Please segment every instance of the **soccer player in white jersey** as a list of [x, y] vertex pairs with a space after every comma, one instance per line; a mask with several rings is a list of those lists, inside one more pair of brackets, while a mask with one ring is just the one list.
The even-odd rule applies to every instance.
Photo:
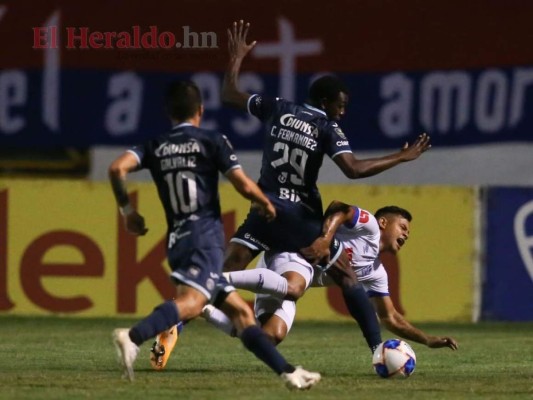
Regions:
[[[426, 333], [410, 324], [395, 308], [389, 295], [387, 273], [379, 258], [379, 253], [386, 252], [397, 253], [406, 242], [409, 236], [411, 215], [407, 210], [394, 206], [390, 206], [379, 209], [374, 216], [369, 212], [334, 200], [327, 209], [323, 226], [323, 234], [308, 248], [302, 249], [302, 253], [314, 264], [328, 256], [330, 243], [334, 236], [342, 242], [359, 281], [363, 284], [383, 325], [390, 331], [405, 339], [424, 344], [431, 348], [448, 347], [453, 350], [457, 350], [458, 345], [455, 339], [447, 336], [434, 336]], [[324, 286], [332, 284], [329, 277], [321, 271], [313, 268], [301, 255], [293, 253], [265, 254], [255, 270], [233, 272], [228, 274], [230, 282], [237, 287], [261, 293], [256, 296], [255, 312], [265, 331], [275, 343], [281, 342], [290, 330], [293, 322], [296, 310], [295, 301], [300, 295], [298, 290], [293, 290], [285, 277], [288, 274], [298, 274], [305, 282], [306, 288], [312, 285]], [[203, 314], [206, 319], [231, 334], [230, 322], [218, 309], [208, 306]]]

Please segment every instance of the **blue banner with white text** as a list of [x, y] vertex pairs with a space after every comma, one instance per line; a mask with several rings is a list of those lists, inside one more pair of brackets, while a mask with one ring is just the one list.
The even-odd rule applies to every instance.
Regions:
[[[220, 99], [222, 78], [228, 60], [226, 31], [237, 16], [250, 22], [249, 41], [258, 41], [242, 64], [240, 88], [248, 93], [261, 93], [304, 102], [310, 82], [321, 73], [335, 73], [345, 80], [350, 92], [347, 113], [340, 124], [355, 150], [399, 148], [423, 132], [430, 133], [434, 146], [456, 146], [485, 143], [533, 141], [533, 30], [529, 29], [533, 2], [469, 0], [467, 13], [463, 0], [436, 0], [431, 3], [431, 19], [419, 0], [396, 2], [351, 2], [332, 0], [324, 10], [322, 2], [311, 0], [306, 3], [271, 0], [267, 7], [258, 7], [250, 1], [162, 0], [148, 11], [142, 2], [97, 0], [85, 3], [62, 0], [39, 2], [32, 0], [3, 0], [0, 5], [0, 48], [4, 50], [0, 59], [0, 147], [44, 148], [50, 147], [136, 144], [165, 130], [169, 124], [163, 111], [162, 98], [166, 82], [176, 79], [192, 79], [202, 88], [206, 111], [203, 126], [224, 131], [239, 150], [259, 150], [263, 146], [260, 121], [222, 107]], [[321, 14], [306, 12], [314, 6], [322, 8]], [[453, 36], [442, 26], [448, 26], [453, 20]]]
[[511, 188], [495, 187], [487, 189], [486, 228], [486, 253], [483, 278], [482, 308], [481, 317], [485, 320], [533, 321], [533, 188]]
[[[227, 135], [237, 149], [261, 150], [263, 133], [259, 121], [249, 115], [224, 108], [219, 100], [223, 74], [211, 72], [171, 74], [124, 71], [81, 71], [77, 70], [55, 71], [53, 83], [46, 81], [52, 79], [41, 71], [0, 71], [0, 82], [4, 83], [6, 103], [0, 105], [0, 145], [4, 146], [40, 148], [62, 146], [85, 147], [96, 145], [124, 145], [137, 144], [169, 128], [169, 122], [164, 114], [163, 99], [165, 85], [173, 79], [192, 79], [201, 87], [205, 101], [204, 127], [221, 130]], [[388, 74], [339, 74], [347, 83], [352, 93], [347, 112], [340, 124], [355, 150], [387, 148], [399, 148], [407, 141], [412, 141], [422, 132], [430, 132], [434, 146], [450, 146], [492, 142], [533, 141], [533, 113], [526, 111], [533, 109], [533, 67], [525, 68], [416, 73], [396, 72]], [[287, 90], [281, 87], [280, 79], [276, 75], [248, 73], [245, 90], [264, 93], [275, 96]], [[299, 74], [291, 96], [304, 100], [312, 75]]]

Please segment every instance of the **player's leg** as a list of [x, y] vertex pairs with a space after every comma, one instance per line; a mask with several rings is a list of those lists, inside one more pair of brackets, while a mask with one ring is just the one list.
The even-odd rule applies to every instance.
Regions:
[[229, 336], [233, 337], [237, 337], [237, 332], [235, 327], [232, 322], [224, 312], [210, 304], [208, 304], [203, 308], [201, 316], [209, 323]]
[[[381, 342], [381, 334], [378, 320], [363, 286], [359, 283], [355, 274], [349, 263], [348, 259], [342, 250], [342, 244], [334, 238], [330, 252], [332, 261], [326, 268], [342, 291], [344, 300], [351, 315], [358, 322], [368, 344], [372, 351]], [[296, 251], [309, 245], [322, 233], [322, 224], [321, 217], [309, 211], [305, 204], [295, 203], [284, 208], [280, 207], [280, 211], [276, 220], [280, 220], [285, 229], [272, 240], [273, 245], [283, 246], [284, 242], [288, 242], [292, 246], [298, 246]]]
[[313, 267], [302, 257], [296, 253], [285, 252], [283, 253], [266, 253], [264, 259], [268, 269], [277, 273], [287, 281], [287, 292], [284, 298], [286, 300], [296, 300], [303, 296], [313, 279], [314, 273]]
[[[290, 330], [294, 321], [296, 310], [296, 300], [281, 299], [271, 295], [257, 294], [255, 298], [254, 307], [255, 314], [265, 332], [276, 345], [283, 341]], [[272, 254], [266, 259], [272, 269], [283, 274], [292, 284], [294, 288], [294, 297], [300, 298], [312, 282], [314, 274], [313, 268], [298, 255], [288, 254]]]
[[[177, 342], [180, 334], [185, 322], [186, 322], [194, 318], [200, 314], [202, 305], [205, 305], [207, 300], [205, 298], [193, 304], [187, 304], [177, 305], [178, 309], [181, 310], [180, 314], [181, 318], [179, 322], [166, 330], [157, 334], [150, 350], [150, 363], [153, 369], [160, 371], [164, 369]], [[180, 302], [179, 292], [188, 290], [188, 286], [184, 286], [185, 290], [178, 285], [178, 296], [176, 301]], [[187, 315], [193, 315], [193, 318], [187, 318]], [[193, 309], [189, 308], [192, 305]]]
[[208, 298], [200, 291], [194, 288], [183, 285], [178, 285], [178, 293], [175, 300], [167, 301], [158, 306], [145, 318], [130, 329], [124, 328], [115, 329], [113, 333], [113, 339], [125, 377], [129, 378], [132, 381], [134, 377], [133, 366], [139, 351], [140, 345], [160, 333], [168, 329], [177, 325], [180, 320], [187, 320], [192, 319], [199, 315]]
[[152, 338], [171, 327], [175, 326], [180, 321], [193, 319], [200, 315], [203, 306], [207, 303], [208, 299], [205, 294], [195, 288], [184, 285], [178, 285], [176, 298], [172, 301], [168, 301], [155, 308], [153, 312], [130, 329], [130, 337], [135, 344], [139, 345]]
[[271, 339], [273, 343], [277, 345], [282, 342], [290, 330], [294, 321], [296, 310], [296, 301], [284, 300], [280, 301], [271, 296], [261, 295], [257, 295], [255, 301], [254, 307], [256, 316], [265, 332]]
[[251, 310], [245, 301], [234, 291], [227, 295], [220, 307], [233, 323], [237, 330], [237, 334], [246, 348], [267, 365], [283, 379], [289, 389], [307, 389], [311, 387], [320, 380], [320, 374], [306, 371], [300, 367], [295, 367], [288, 363], [284, 357], [280, 354], [261, 328], [256, 325], [255, 318]]
[[[266, 295], [257, 295], [255, 304], [256, 316], [260, 323], [264, 331], [275, 345], [279, 344], [285, 338], [289, 331], [294, 320], [295, 310], [295, 302], [288, 300], [281, 300], [272, 296]], [[208, 322], [231, 337], [237, 337], [237, 331], [232, 322], [224, 312], [212, 305], [206, 305], [202, 312], [202, 317]]]
[[[224, 249], [224, 238], [221, 220], [208, 218], [194, 221], [188, 221], [177, 228], [184, 232], [190, 232], [180, 240], [170, 243], [168, 250], [168, 260], [172, 270], [171, 277], [177, 286], [176, 298], [172, 301], [168, 301], [155, 308], [151, 314], [129, 330], [121, 330], [122, 342], [128, 342], [128, 338], [133, 346], [137, 347], [147, 340], [177, 325], [179, 321], [188, 321], [200, 315], [202, 308], [212, 297], [215, 292], [215, 285], [219, 278], [221, 271]], [[133, 374], [132, 366], [134, 359], [123, 364], [128, 375], [132, 378]], [[167, 360], [171, 351], [165, 351], [164, 356]], [[128, 343], [128, 348], [132, 348]]]
[[241, 243], [237, 242], [230, 242], [227, 247], [225, 253], [224, 258], [224, 262], [223, 271], [240, 271], [245, 269], [253, 259], [256, 255], [253, 250]]
[[269, 224], [264, 217], [260, 215], [256, 209], [251, 209], [245, 220], [237, 230], [226, 247], [224, 258], [223, 271], [227, 272], [244, 270], [255, 257], [263, 251], [268, 251], [271, 233]]
[[229, 272], [224, 274], [229, 283], [237, 288], [251, 291], [255, 293], [268, 294], [281, 298], [296, 300], [302, 296], [306, 289], [312, 277], [313, 269], [302, 257], [296, 254], [284, 253], [270, 254], [266, 256], [261, 256], [255, 268], [242, 271]]
[[350, 265], [346, 254], [342, 252], [334, 264], [329, 267], [326, 272], [341, 289], [344, 301], [351, 316], [357, 321], [369, 347], [372, 353], [382, 341], [380, 326], [374, 309], [368, 297], [364, 286], [359, 282], [353, 269]]

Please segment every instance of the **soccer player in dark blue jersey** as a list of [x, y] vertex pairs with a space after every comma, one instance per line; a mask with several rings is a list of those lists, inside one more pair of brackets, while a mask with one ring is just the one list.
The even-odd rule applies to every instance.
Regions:
[[203, 109], [200, 92], [194, 82], [182, 81], [171, 84], [167, 92], [166, 107], [173, 124], [170, 131], [126, 152], [110, 165], [109, 174], [114, 194], [127, 229], [131, 234], [144, 235], [147, 231], [143, 217], [130, 204], [125, 182], [127, 174], [142, 168], [147, 168], [152, 176], [165, 212], [168, 227], [167, 236], [167, 257], [172, 270], [171, 277], [177, 287], [176, 299], [165, 302], [156, 307], [151, 314], [130, 329], [117, 329], [112, 333], [125, 378], [134, 379], [133, 365], [142, 343], [176, 325], [181, 321], [187, 321], [199, 316], [204, 305], [211, 303], [223, 310], [235, 324], [244, 346], [253, 353], [279, 375], [290, 389], [308, 389], [320, 380], [320, 374], [307, 371], [300, 367], [295, 368], [285, 360], [257, 325], [252, 310], [222, 275], [224, 247], [224, 237], [219, 200], [218, 183], [219, 172], [223, 173], [242, 196], [254, 202], [254, 209], [269, 221], [276, 217], [275, 208], [259, 188], [243, 171], [228, 139], [220, 133], [199, 128]]
[[[277, 217], [274, 223], [265, 225], [265, 219], [252, 209], [232, 239], [226, 251], [224, 266], [225, 271], [243, 270], [259, 252], [268, 250], [295, 251], [308, 246], [316, 237], [321, 236], [322, 204], [316, 183], [324, 155], [329, 155], [348, 178], [354, 179], [372, 176], [404, 162], [416, 159], [431, 146], [427, 134], [421, 134], [412, 146], [406, 145], [398, 152], [383, 157], [363, 160], [356, 159], [346, 137], [337, 123], [345, 112], [348, 101], [348, 90], [340, 80], [333, 76], [325, 76], [315, 81], [310, 87], [308, 102], [299, 105], [282, 99], [240, 92], [237, 86], [239, 72], [243, 59], [257, 42], [246, 43], [249, 26], [242, 21], [235, 22], [228, 32], [230, 61], [223, 81], [222, 99], [225, 104], [247, 111], [264, 122], [265, 131], [262, 166], [258, 184], [276, 207]], [[328, 273], [342, 289], [345, 302], [351, 314], [358, 322], [371, 349], [375, 348], [381, 341], [378, 321], [362, 286], [358, 281], [346, 258], [339, 249], [331, 249], [339, 258], [329, 260]], [[305, 281], [295, 276], [286, 276], [289, 284], [304, 291]]]

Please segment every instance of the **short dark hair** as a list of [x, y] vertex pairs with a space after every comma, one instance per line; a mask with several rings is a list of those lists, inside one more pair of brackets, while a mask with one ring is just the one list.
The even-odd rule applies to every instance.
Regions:
[[202, 104], [202, 99], [200, 91], [197, 85], [191, 81], [183, 80], [185, 81], [176, 81], [169, 84], [166, 91], [165, 98], [165, 102], [166, 110], [170, 117], [180, 121], [185, 120], [194, 116]]
[[333, 75], [325, 75], [318, 79], [313, 82], [310, 87], [309, 92], [309, 99], [315, 103], [318, 104], [321, 100], [325, 98], [332, 101], [337, 99], [341, 92], [349, 94], [347, 86], [337, 77]]
[[378, 209], [374, 215], [376, 219], [380, 219], [379, 218], [388, 214], [393, 214], [398, 215], [404, 218], [408, 221], [411, 222], [412, 218], [412, 216], [410, 212], [405, 209], [402, 208], [397, 206], [388, 206]]

